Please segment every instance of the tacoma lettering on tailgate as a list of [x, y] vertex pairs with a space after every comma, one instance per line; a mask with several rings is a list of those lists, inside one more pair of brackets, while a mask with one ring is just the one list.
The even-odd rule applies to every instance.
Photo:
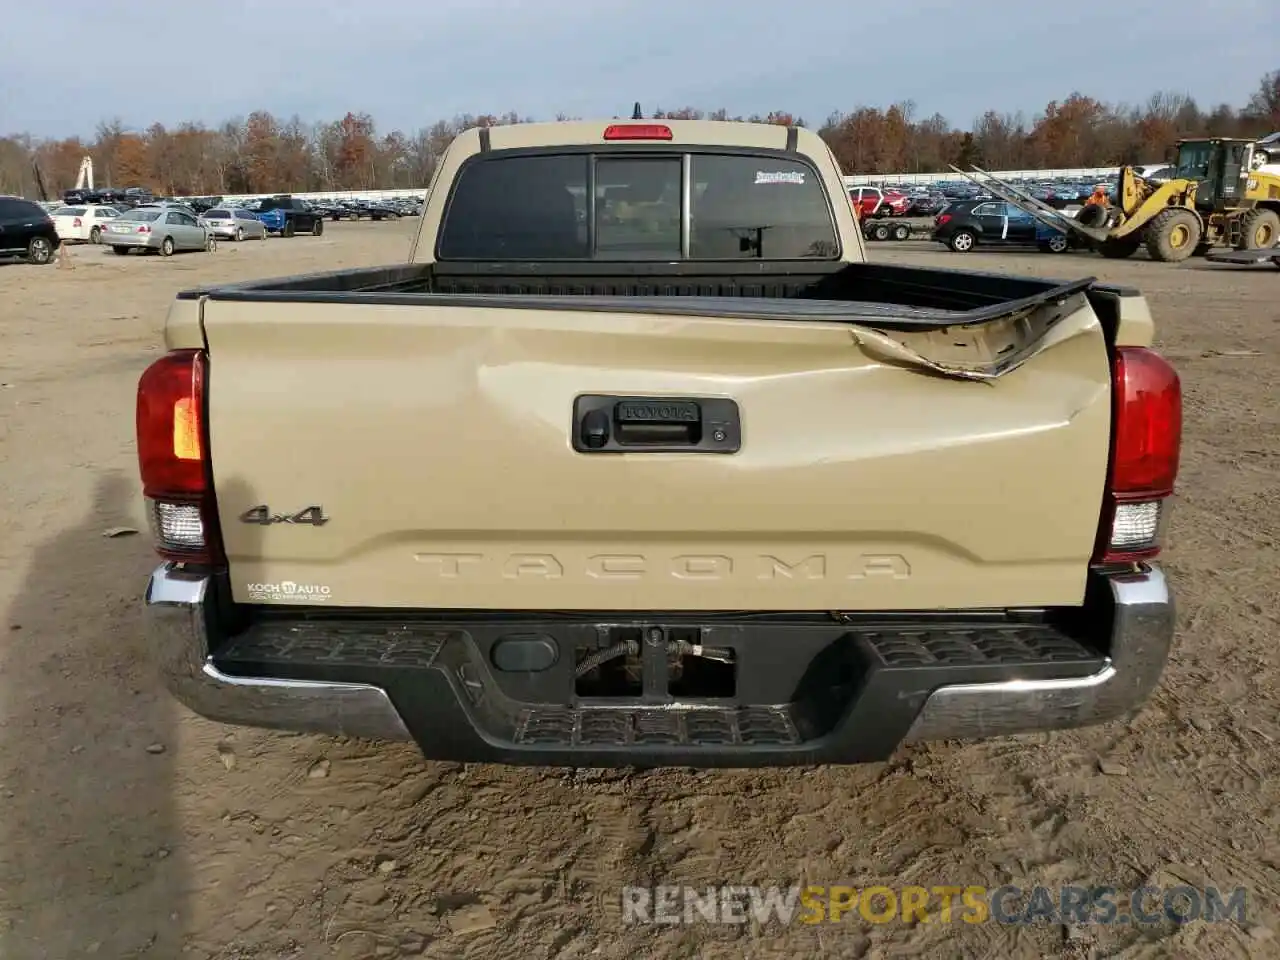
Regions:
[[[861, 580], [876, 577], [904, 579], [910, 576], [911, 568], [905, 557], [895, 554], [863, 554], [842, 562], [833, 562], [824, 554], [785, 558], [770, 554], [761, 554], [737, 558], [724, 555], [686, 554], [662, 558], [650, 558], [640, 554], [603, 554], [586, 557], [581, 572], [594, 579], [633, 580], [669, 578], [682, 580], [723, 581], [736, 579], [771, 580]], [[540, 553], [514, 554], [492, 557], [477, 553], [420, 553], [415, 555], [415, 561], [428, 565], [439, 580], [480, 579], [498, 569], [504, 579], [558, 579], [564, 575], [566, 564], [552, 554]]]

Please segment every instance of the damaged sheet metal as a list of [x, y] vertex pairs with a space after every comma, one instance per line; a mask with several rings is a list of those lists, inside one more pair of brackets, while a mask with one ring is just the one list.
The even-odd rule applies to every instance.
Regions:
[[1068, 339], [1089, 333], [1098, 322], [1082, 293], [1001, 316], [983, 323], [929, 330], [887, 332], [860, 325], [851, 329], [852, 339], [866, 355], [880, 362], [913, 368], [952, 378], [981, 381], [991, 381], [1016, 369], [1037, 355]]

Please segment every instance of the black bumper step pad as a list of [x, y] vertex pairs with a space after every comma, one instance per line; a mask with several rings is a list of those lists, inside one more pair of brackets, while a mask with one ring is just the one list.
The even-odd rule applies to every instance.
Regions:
[[1002, 624], [998, 627], [902, 628], [890, 630], [855, 630], [856, 635], [872, 649], [887, 667], [956, 667], [988, 665], [1006, 667], [1039, 667], [1097, 661], [1097, 657], [1072, 638], [1043, 625], [1026, 626]]
[[[213, 663], [234, 676], [372, 684], [385, 690], [427, 757], [573, 765], [617, 765], [620, 755], [638, 765], [690, 762], [711, 766], [884, 759], [901, 742], [929, 695], [941, 686], [1087, 677], [1104, 668], [1107, 658], [1049, 623], [975, 617], [969, 621], [926, 615], [908, 622], [892, 617], [844, 622], [806, 615], [738, 618], [658, 614], [651, 620], [623, 614], [530, 618], [475, 615], [455, 622], [392, 623], [375, 618], [264, 619], [215, 650]], [[700, 630], [703, 645], [733, 647], [738, 678], [734, 697], [721, 699], [574, 698], [573, 651], [623, 622], [647, 628]], [[562, 653], [554, 667], [538, 673], [503, 673], [491, 665], [491, 650], [501, 637], [533, 633], [553, 637]]]
[[431, 669], [450, 633], [411, 626], [382, 624], [375, 621], [338, 621], [315, 620], [296, 622], [267, 622], [234, 638], [218, 651], [217, 663], [252, 665], [377, 668], [398, 667]]
[[617, 709], [601, 707], [532, 709], [521, 713], [514, 738], [516, 743], [581, 746], [680, 745], [730, 746], [799, 744], [801, 738], [787, 706], [769, 707], [756, 706], [727, 709]]

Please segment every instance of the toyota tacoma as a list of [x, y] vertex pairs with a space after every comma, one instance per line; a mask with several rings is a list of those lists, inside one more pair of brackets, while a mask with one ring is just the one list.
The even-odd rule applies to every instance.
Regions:
[[161, 560], [144, 594], [149, 644], [169, 690], [198, 715], [236, 725], [415, 741], [428, 759], [582, 766], [746, 766], [876, 761], [913, 741], [975, 738], [1083, 726], [1131, 715], [1151, 695], [1169, 656], [1174, 620], [1170, 588], [1156, 561], [1179, 462], [1182, 399], [1176, 371], [1152, 349], [1153, 319], [1138, 291], [1102, 284], [870, 263], [832, 152], [807, 129], [737, 123], [638, 120], [515, 125], [462, 132], [441, 160], [406, 263], [187, 290], [170, 307], [163, 354], [140, 376], [135, 417], [143, 493]]

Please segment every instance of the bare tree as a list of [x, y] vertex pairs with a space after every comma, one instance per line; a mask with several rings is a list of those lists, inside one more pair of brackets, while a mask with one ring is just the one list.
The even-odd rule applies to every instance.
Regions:
[[[0, 192], [36, 195], [36, 164], [51, 192], [71, 187], [84, 155], [92, 156], [98, 185], [147, 186], [167, 192], [210, 195], [288, 190], [426, 186], [451, 141], [464, 128], [529, 122], [530, 118], [514, 110], [462, 115], [434, 122], [414, 132], [394, 131], [379, 136], [373, 116], [356, 111], [334, 120], [308, 124], [295, 116], [282, 121], [261, 109], [211, 128], [192, 122], [170, 127], [154, 124], [144, 132], [130, 131], [118, 117], [102, 121], [88, 143], [76, 138], [42, 141], [20, 134], [0, 138]], [[941, 171], [959, 157], [1005, 169], [1111, 165], [1124, 162], [1151, 162], [1167, 155], [1178, 136], [1257, 136], [1280, 128], [1280, 70], [1266, 73], [1242, 110], [1224, 104], [1205, 112], [1188, 93], [1162, 91], [1138, 106], [1105, 102], [1077, 93], [1050, 103], [1031, 123], [1021, 115], [993, 109], [982, 112], [966, 131], [955, 129], [938, 113], [920, 120], [917, 103], [907, 99], [883, 108], [862, 105], [830, 115], [818, 130], [847, 172]], [[744, 116], [687, 106], [653, 111], [654, 118], [732, 120], [803, 125], [803, 119], [784, 109]]]

